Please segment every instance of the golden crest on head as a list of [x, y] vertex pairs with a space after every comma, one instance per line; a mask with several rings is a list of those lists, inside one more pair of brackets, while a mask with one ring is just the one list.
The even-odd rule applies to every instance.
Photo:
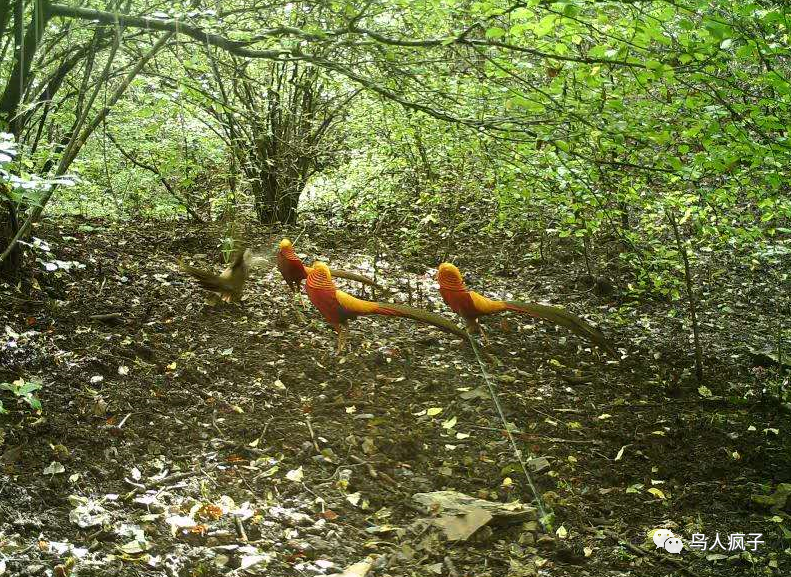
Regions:
[[313, 272], [318, 276], [324, 277], [331, 280], [331, 273], [329, 268], [324, 262], [317, 261], [312, 264]]
[[292, 242], [287, 238], [285, 238], [280, 241], [279, 246], [280, 249], [284, 249], [287, 248], [292, 247]]
[[461, 275], [459, 269], [454, 265], [450, 263], [444, 262], [439, 265], [438, 270], [437, 276], [441, 276], [454, 278], [461, 279]]

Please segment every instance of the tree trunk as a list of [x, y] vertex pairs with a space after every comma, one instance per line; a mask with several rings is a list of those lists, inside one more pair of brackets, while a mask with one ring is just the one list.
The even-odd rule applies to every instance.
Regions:
[[298, 215], [297, 208], [300, 196], [300, 191], [290, 191], [292, 192], [287, 192], [280, 198], [277, 206], [279, 214], [278, 220], [285, 224], [297, 224], [297, 219]]
[[18, 139], [20, 133], [22, 116], [18, 114], [23, 93], [31, 79], [30, 70], [32, 62], [45, 28], [48, 16], [43, 0], [36, 0], [30, 23], [25, 32], [23, 20], [24, 16], [24, 0], [16, 0], [14, 14], [15, 53], [13, 66], [0, 101], [0, 114], [7, 125]]
[[[15, 236], [19, 229], [16, 208], [12, 201], [4, 201], [0, 207], [0, 246], [6, 246]], [[14, 277], [20, 269], [22, 260], [22, 254], [21, 245], [16, 244], [5, 261], [0, 262], [0, 278], [5, 279], [10, 279]]]
[[256, 216], [260, 224], [272, 224], [276, 223], [287, 224], [296, 224], [298, 215], [297, 209], [302, 187], [299, 183], [294, 183], [287, 187], [281, 187], [275, 175], [269, 173], [251, 182]]

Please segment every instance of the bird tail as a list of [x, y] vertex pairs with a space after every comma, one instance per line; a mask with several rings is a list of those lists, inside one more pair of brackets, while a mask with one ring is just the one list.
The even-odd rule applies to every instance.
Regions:
[[422, 323], [432, 325], [444, 331], [460, 337], [466, 341], [468, 337], [467, 332], [453, 322], [445, 317], [422, 309], [393, 303], [376, 303], [377, 307], [375, 314], [404, 317], [412, 319]]
[[230, 292], [234, 289], [221, 279], [220, 276], [185, 264], [183, 261], [179, 260], [179, 266], [182, 271], [188, 274], [196, 279], [201, 287], [211, 291], [221, 293]]
[[505, 302], [507, 310], [522, 313], [566, 327], [574, 333], [589, 340], [609, 353], [616, 357], [616, 350], [603, 333], [579, 317], [568, 312], [561, 308], [539, 304], [510, 301]]
[[384, 290], [383, 287], [368, 277], [357, 273], [338, 269], [331, 269], [330, 272], [332, 277], [337, 278], [342, 278], [359, 282], [366, 285], [376, 288], [378, 290]]

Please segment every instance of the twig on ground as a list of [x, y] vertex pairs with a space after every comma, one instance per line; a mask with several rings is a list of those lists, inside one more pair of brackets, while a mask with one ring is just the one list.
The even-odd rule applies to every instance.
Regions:
[[122, 313], [114, 312], [116, 313], [111, 313], [90, 315], [90, 319], [102, 322], [113, 325], [122, 324], [124, 321]]
[[237, 515], [233, 517], [235, 527], [238, 535], [239, 539], [244, 542], [248, 542], [248, 538], [245, 530], [241, 520]]
[[692, 577], [697, 577], [697, 574], [691, 571], [682, 560], [669, 556], [658, 556], [655, 552], [653, 553], [631, 543], [626, 539], [614, 532], [609, 530], [604, 530], [603, 533], [628, 549], [632, 552], [643, 557], [651, 558], [651, 560], [669, 563], [673, 565], [686, 574]]
[[145, 485], [142, 484], [138, 485], [126, 479], [127, 483], [135, 485], [135, 489], [124, 495], [123, 499], [128, 500], [141, 493], [147, 490], [159, 487], [176, 482], [198, 475], [198, 471], [191, 471], [187, 472], [177, 473], [166, 477], [152, 481]]
[[375, 479], [378, 478], [379, 474], [375, 469], [370, 463], [355, 455], [351, 454], [348, 456], [351, 460], [366, 467], [370, 476]]
[[313, 445], [315, 450], [317, 454], [322, 453], [318, 445], [315, 434], [313, 428], [311, 424], [310, 416], [306, 415], [305, 421], [310, 434]]

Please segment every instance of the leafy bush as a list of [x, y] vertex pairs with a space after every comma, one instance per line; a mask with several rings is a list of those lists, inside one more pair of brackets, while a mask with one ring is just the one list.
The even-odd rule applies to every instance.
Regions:
[[[12, 383], [4, 382], [0, 384], [0, 390], [8, 391], [16, 397], [17, 401], [26, 403], [30, 408], [36, 412], [42, 411], [42, 405], [39, 399], [36, 397], [35, 392], [42, 389], [42, 383], [37, 379], [26, 381], [21, 378]], [[0, 402], [0, 414], [9, 412], [4, 407], [1, 399]]]

